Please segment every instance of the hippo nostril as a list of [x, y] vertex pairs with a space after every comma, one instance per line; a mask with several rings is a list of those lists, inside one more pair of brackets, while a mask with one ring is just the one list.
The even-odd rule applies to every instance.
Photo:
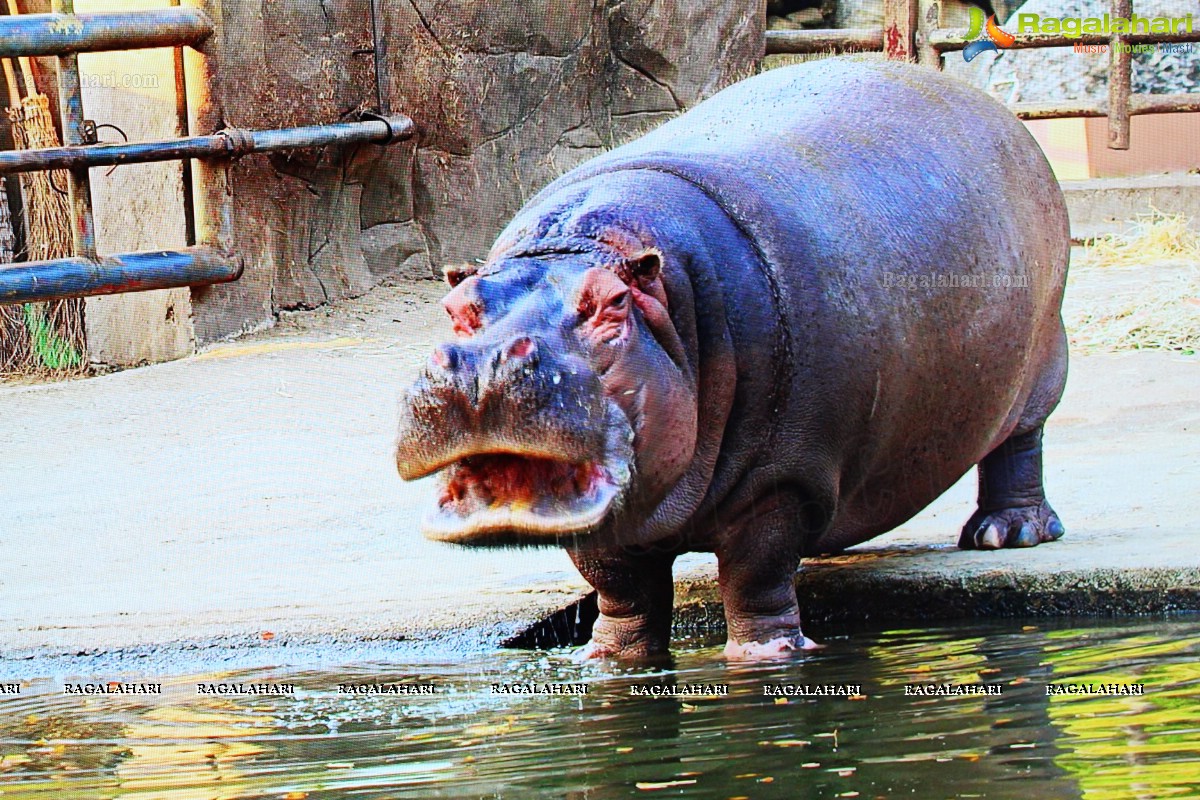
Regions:
[[535, 356], [537, 349], [536, 341], [526, 336], [521, 336], [510, 342], [506, 348], [502, 356], [502, 361], [506, 362], [512, 360], [524, 360], [529, 361]]

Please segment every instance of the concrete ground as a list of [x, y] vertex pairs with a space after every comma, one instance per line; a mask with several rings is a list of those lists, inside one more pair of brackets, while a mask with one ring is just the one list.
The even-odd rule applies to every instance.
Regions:
[[[285, 317], [278, 327], [186, 360], [56, 385], [0, 386], [0, 667], [3, 659], [179, 648], [380, 644], [455, 634], [487, 647], [579, 596], [587, 588], [560, 550], [472, 552], [425, 541], [415, 530], [427, 484], [404, 484], [395, 473], [391, 453], [397, 396], [447, 327], [436, 301], [443, 288], [432, 285], [383, 289], [338, 307]], [[977, 614], [1099, 613], [1200, 608], [1200, 445], [1200, 357], [1142, 352], [1074, 357], [1065, 399], [1046, 431], [1046, 489], [1069, 531], [1062, 541], [1028, 551], [957, 552], [957, 531], [972, 509], [974, 481], [970, 475], [914, 521], [850, 554], [809, 564], [799, 582], [810, 620], [911, 619]], [[678, 571], [684, 622], [705, 623], [716, 619], [710, 556], [689, 556]]]

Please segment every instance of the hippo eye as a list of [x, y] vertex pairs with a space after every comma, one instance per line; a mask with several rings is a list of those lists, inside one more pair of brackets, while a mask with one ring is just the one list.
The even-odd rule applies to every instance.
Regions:
[[616, 309], [622, 307], [627, 302], [629, 295], [629, 290], [624, 290], [611, 297], [606, 303], [606, 308]]

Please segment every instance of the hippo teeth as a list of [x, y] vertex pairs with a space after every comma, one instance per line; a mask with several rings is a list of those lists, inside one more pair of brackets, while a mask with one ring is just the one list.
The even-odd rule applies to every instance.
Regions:
[[437, 510], [425, 521], [426, 534], [435, 539], [459, 542], [506, 533], [512, 535], [550, 535], [579, 531], [593, 526], [603, 519], [619, 489], [607, 469], [596, 461], [574, 462], [509, 453], [476, 454], [460, 460], [446, 470]]
[[440, 504], [463, 503], [473, 499], [486, 504], [532, 505], [545, 500], [567, 500], [588, 495], [607, 474], [604, 468], [594, 462], [574, 463], [546, 458], [511, 454], [488, 454], [468, 457], [456, 463], [449, 471]]
[[440, 491], [434, 507], [422, 522], [423, 534], [434, 540], [479, 546], [555, 544], [561, 538], [592, 534], [626, 503], [626, 494], [634, 480], [634, 434], [622, 409], [609, 399], [603, 424], [605, 439], [603, 450], [591, 456], [549, 451], [546, 437], [529, 437], [529, 447], [496, 447], [496, 437], [482, 437], [477, 451], [469, 452], [467, 443], [458, 444], [458, 453], [443, 461], [440, 470]]

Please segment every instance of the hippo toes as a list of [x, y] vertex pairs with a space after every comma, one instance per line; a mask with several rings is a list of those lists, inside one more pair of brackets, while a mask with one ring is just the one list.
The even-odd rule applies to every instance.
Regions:
[[1036, 505], [1001, 509], [989, 513], [978, 509], [964, 526], [958, 543], [961, 549], [979, 549], [988, 550], [1006, 547], [1030, 547], [1061, 538], [1065, 531], [1064, 527], [1056, 514], [1046, 501], [1042, 501]]
[[789, 656], [798, 651], [821, 649], [824, 646], [802, 635], [792, 637], [781, 637], [762, 643], [755, 641], [743, 643], [736, 643], [732, 640], [728, 641], [724, 649], [723, 653], [726, 658], [732, 661], [748, 660], [753, 661], [764, 660]]
[[959, 548], [988, 550], [1034, 546], [1061, 538], [1066, 530], [1045, 498], [1042, 485], [1042, 431], [1039, 427], [1022, 435], [1011, 436], [998, 448], [987, 455], [979, 466], [980, 489], [979, 506], [963, 528], [959, 540]]

